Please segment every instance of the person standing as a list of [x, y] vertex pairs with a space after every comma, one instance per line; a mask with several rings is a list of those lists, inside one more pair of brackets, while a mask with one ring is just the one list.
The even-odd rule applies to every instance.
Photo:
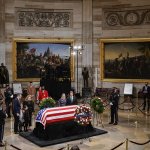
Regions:
[[33, 100], [35, 101], [36, 90], [32, 82], [30, 82], [27, 88], [27, 91], [28, 95], [31, 95]]
[[0, 101], [4, 99], [4, 97], [0, 88]]
[[8, 83], [6, 86], [6, 90], [4, 91], [5, 99], [6, 108], [6, 112], [8, 116], [9, 119], [11, 117], [11, 113], [10, 112], [11, 106], [13, 95], [12, 89], [10, 87]]
[[13, 100], [13, 108], [14, 122], [14, 133], [17, 134], [18, 134], [19, 128], [19, 119], [21, 107], [20, 102], [21, 98], [21, 94], [17, 94], [15, 98]]
[[24, 114], [23, 112], [24, 120], [24, 131], [27, 132], [28, 130], [28, 126], [32, 125], [30, 124], [30, 120], [31, 121], [28, 107], [26, 106], [28, 105], [24, 105]]
[[141, 110], [145, 110], [146, 106], [146, 99], [147, 101], [147, 111], [149, 111], [150, 105], [150, 86], [148, 86], [148, 82], [147, 84], [146, 82], [142, 89], [143, 96], [144, 102], [143, 109]]
[[29, 127], [32, 126], [32, 115], [34, 111], [34, 103], [31, 95], [28, 95], [24, 102], [23, 103], [24, 108], [26, 106], [27, 106], [29, 115], [29, 120], [28, 118], [29, 122]]
[[37, 99], [39, 102], [37, 103], [40, 103], [43, 99], [48, 98], [48, 92], [49, 91], [45, 90], [44, 85], [41, 89], [40, 91], [40, 87], [37, 95]]
[[66, 102], [67, 102], [65, 93], [62, 93], [61, 97], [58, 102], [58, 106], [66, 106]]
[[82, 73], [84, 84], [84, 88], [88, 87], [88, 83], [89, 73], [87, 68], [85, 67], [84, 66]]
[[3, 63], [1, 63], [0, 70], [0, 85], [3, 87], [4, 84], [9, 84], [9, 73], [7, 67], [6, 69], [6, 65], [5, 67]]
[[113, 91], [110, 96], [110, 100], [111, 114], [111, 122], [109, 124], [117, 125], [118, 123], [118, 106], [119, 100], [120, 94], [119, 96], [118, 89], [116, 88], [114, 88]]
[[3, 147], [4, 145], [3, 140], [4, 132], [4, 128], [6, 115], [3, 110], [2, 106], [3, 104], [3, 100], [1, 100], [0, 103], [0, 147]]
[[70, 91], [70, 92], [67, 98], [67, 102], [66, 105], [76, 105], [77, 104], [77, 100], [75, 96], [74, 95], [73, 91]]

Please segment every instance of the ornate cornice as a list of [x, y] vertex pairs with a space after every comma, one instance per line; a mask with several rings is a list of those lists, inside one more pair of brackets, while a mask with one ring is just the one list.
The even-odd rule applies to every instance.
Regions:
[[36, 27], [41, 28], [39, 27], [56, 28], [66, 28], [71, 27], [72, 19], [72, 10], [47, 10], [29, 9], [22, 9], [18, 8], [20, 9], [16, 9], [16, 22], [18, 27]]
[[123, 27], [134, 26], [138, 28], [139, 27], [142, 25], [150, 25], [150, 6], [149, 8], [139, 7], [132, 7], [132, 8], [112, 9], [103, 9], [103, 28], [118, 29], [122, 28]]

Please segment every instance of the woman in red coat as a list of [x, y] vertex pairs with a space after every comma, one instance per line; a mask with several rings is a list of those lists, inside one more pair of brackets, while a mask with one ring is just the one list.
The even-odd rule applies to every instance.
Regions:
[[48, 98], [48, 91], [44, 89], [46, 88], [42, 87], [41, 90], [39, 87], [38, 96], [37, 94], [37, 99], [40, 103], [43, 99]]

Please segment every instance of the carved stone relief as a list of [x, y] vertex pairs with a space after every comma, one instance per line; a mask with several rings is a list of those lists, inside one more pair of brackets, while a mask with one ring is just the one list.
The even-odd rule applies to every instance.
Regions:
[[114, 29], [119, 29], [123, 27], [131, 26], [135, 27], [134, 26], [138, 27], [142, 25], [150, 25], [150, 5], [149, 8], [137, 7], [128, 8], [116, 9], [103, 9], [103, 28], [109, 29], [107, 28]]
[[56, 10], [58, 11], [52, 10], [37, 10], [35, 9], [23, 10], [20, 9], [16, 11], [17, 19], [16, 18], [17, 24], [17, 26], [22, 27], [41, 27], [62, 28], [71, 27], [72, 17], [72, 13], [71, 9], [70, 11], [60, 10], [62, 11]]

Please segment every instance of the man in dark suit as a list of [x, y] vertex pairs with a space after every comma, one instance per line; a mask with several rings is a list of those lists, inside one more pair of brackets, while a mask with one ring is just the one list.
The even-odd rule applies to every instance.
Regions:
[[148, 86], [148, 82], [147, 84], [146, 82], [142, 89], [143, 96], [144, 102], [143, 110], [145, 110], [146, 106], [146, 99], [147, 101], [147, 111], [149, 111], [150, 105], [150, 86]]
[[13, 108], [14, 122], [14, 133], [17, 134], [19, 130], [19, 120], [21, 105], [20, 104], [21, 94], [17, 94], [15, 98], [13, 100]]
[[114, 88], [113, 91], [110, 96], [110, 100], [111, 112], [111, 122], [109, 124], [117, 125], [118, 123], [118, 106], [119, 100], [120, 94], [119, 96], [118, 89], [116, 88]]
[[5, 67], [3, 63], [1, 63], [0, 70], [0, 86], [1, 84], [3, 88], [3, 84], [9, 84], [9, 73], [7, 67], [6, 69], [6, 65]]
[[68, 94], [66, 105], [76, 105], [77, 104], [77, 100], [75, 96], [74, 95], [73, 91], [70, 91], [69, 96]]
[[4, 132], [4, 128], [6, 115], [3, 110], [2, 106], [3, 104], [3, 100], [0, 100], [0, 147], [3, 147], [4, 145], [3, 140]]
[[84, 84], [84, 88], [88, 87], [88, 83], [89, 73], [87, 68], [85, 67], [84, 66], [82, 73]]
[[12, 89], [10, 87], [8, 83], [6, 86], [6, 90], [4, 91], [5, 99], [6, 108], [6, 112], [8, 116], [9, 119], [11, 117], [11, 113], [10, 112], [11, 106], [13, 95]]

